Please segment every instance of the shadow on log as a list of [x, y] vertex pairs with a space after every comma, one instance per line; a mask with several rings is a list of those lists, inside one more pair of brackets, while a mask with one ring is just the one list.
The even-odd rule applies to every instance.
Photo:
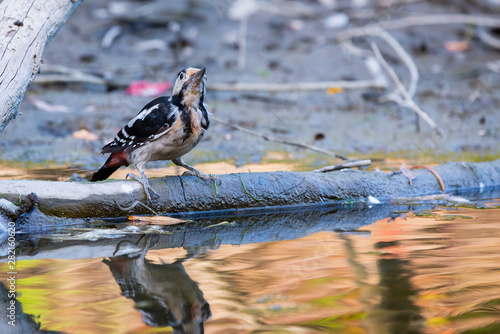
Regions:
[[[427, 170], [414, 170], [415, 178], [410, 186], [408, 178], [399, 172], [369, 172], [357, 170], [345, 170], [331, 173], [305, 172], [286, 172], [248, 173], [220, 175], [222, 185], [216, 189], [213, 183], [208, 184], [195, 176], [171, 176], [150, 179], [151, 185], [161, 197], [150, 206], [159, 214], [181, 212], [225, 210], [237, 210], [249, 208], [263, 208], [267, 207], [343, 203], [352, 201], [363, 202], [371, 195], [382, 202], [401, 197], [410, 197], [442, 193], [437, 178]], [[18, 202], [20, 197], [22, 205], [31, 206], [28, 196], [32, 192], [38, 195], [40, 211], [47, 215], [72, 218], [124, 216], [131, 213], [138, 214], [151, 214], [150, 210], [141, 205], [136, 205], [133, 210], [125, 212], [122, 208], [133, 205], [137, 201], [147, 204], [141, 184], [135, 181], [114, 180], [96, 183], [78, 182], [59, 182], [16, 180], [0, 180], [0, 198], [4, 198], [12, 202]], [[476, 163], [451, 163], [434, 167], [435, 171], [441, 176], [447, 193], [500, 185], [500, 159], [492, 162]]]

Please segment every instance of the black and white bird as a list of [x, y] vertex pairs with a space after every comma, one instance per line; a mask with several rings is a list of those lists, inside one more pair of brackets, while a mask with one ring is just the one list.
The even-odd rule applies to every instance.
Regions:
[[148, 161], [171, 160], [177, 165], [185, 168], [198, 177], [208, 180], [218, 178], [201, 172], [182, 161], [182, 156], [189, 152], [199, 143], [210, 124], [211, 114], [204, 102], [206, 78], [205, 69], [187, 68], [179, 72], [173, 88], [173, 96], [160, 97], [150, 102], [118, 132], [113, 141], [104, 146], [101, 153], [111, 153], [104, 165], [93, 175], [91, 182], [105, 180], [121, 166], [127, 166], [133, 163], [140, 174], [140, 178], [131, 172], [127, 176], [141, 183], [148, 198], [151, 202], [151, 193], [156, 194], [149, 184], [148, 179], [144, 172], [144, 168]]

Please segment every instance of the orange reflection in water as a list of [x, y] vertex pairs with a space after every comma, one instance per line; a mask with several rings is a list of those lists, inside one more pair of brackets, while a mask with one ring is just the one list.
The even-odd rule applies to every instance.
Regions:
[[[391, 221], [385, 219], [363, 228], [364, 234], [320, 232], [300, 239], [243, 245], [223, 245], [198, 257], [186, 259], [182, 264], [190, 279], [197, 283], [210, 307], [213, 316], [205, 324], [205, 333], [249, 333], [253, 332], [300, 333], [461, 333], [473, 329], [482, 329], [482, 333], [500, 333], [500, 253], [500, 209], [481, 210], [461, 209], [456, 211], [439, 211], [437, 217], [420, 217], [412, 215]], [[147, 333], [172, 332], [171, 328], [152, 328], [143, 323], [139, 312], [131, 299], [123, 297], [107, 265], [100, 259], [83, 260], [36, 260], [20, 262], [18, 286], [26, 313], [38, 315], [43, 329], [77, 333]], [[145, 257], [155, 264], [172, 263], [187, 252], [181, 249], [150, 250]], [[176, 277], [164, 278], [174, 283]]]

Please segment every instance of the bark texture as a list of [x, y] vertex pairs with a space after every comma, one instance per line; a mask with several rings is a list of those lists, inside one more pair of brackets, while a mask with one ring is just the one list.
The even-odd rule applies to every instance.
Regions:
[[[220, 175], [222, 184], [216, 189], [213, 183], [208, 183], [194, 176], [169, 176], [150, 179], [151, 185], [160, 196], [149, 206], [160, 214], [179, 212], [226, 210], [235, 210], [266, 207], [340, 203], [348, 201], [366, 201], [369, 196], [375, 197], [382, 202], [396, 198], [429, 195], [442, 193], [438, 180], [429, 170], [413, 170], [416, 177], [410, 186], [408, 178], [401, 173], [371, 172], [356, 170], [344, 170], [327, 173], [309, 172], [286, 172], [248, 173]], [[137, 205], [131, 210], [123, 210], [118, 206], [125, 207], [130, 206], [138, 201], [148, 204], [141, 185], [137, 181], [127, 180], [111, 180], [97, 183], [77, 182], [61, 182], [18, 180], [0, 180], [0, 197], [16, 203], [21, 197], [21, 204], [30, 205], [29, 194], [33, 192], [39, 197], [39, 208], [44, 214], [61, 217], [75, 218], [124, 216], [131, 213], [138, 214], [150, 214], [153, 212], [141, 205]], [[441, 176], [447, 193], [490, 187], [500, 186], [500, 159], [492, 162], [476, 163], [450, 163], [434, 167], [435, 171]]]
[[0, 133], [2, 133], [7, 124], [18, 115], [18, 108], [23, 98], [27, 88], [38, 72], [42, 61], [42, 53], [46, 44], [53, 38], [79, 3], [81, 0], [2, 0], [0, 4], [0, 50], [1, 54], [0, 59]]

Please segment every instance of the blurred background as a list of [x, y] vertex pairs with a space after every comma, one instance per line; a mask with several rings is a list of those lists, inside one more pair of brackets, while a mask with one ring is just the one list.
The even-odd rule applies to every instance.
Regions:
[[[22, 115], [10, 123], [0, 138], [0, 158], [4, 167], [3, 177], [27, 177], [16, 168], [28, 166], [33, 178], [89, 177], [87, 171], [96, 170], [105, 159], [100, 154], [101, 147], [112, 139], [118, 130], [155, 96], [170, 94], [169, 87], [179, 71], [188, 66], [206, 67], [209, 86], [207, 102], [216, 117], [228, 123], [247, 128], [264, 135], [310, 144], [355, 158], [367, 157], [386, 165], [400, 161], [436, 163], [453, 160], [483, 161], [500, 157], [499, 137], [500, 73], [500, 30], [463, 24], [415, 25], [389, 31], [414, 59], [420, 73], [414, 100], [436, 123], [444, 133], [440, 135], [423, 121], [418, 121], [413, 111], [392, 102], [381, 103], [379, 97], [393, 90], [394, 85], [381, 68], [369, 68], [365, 57], [354, 55], [337, 41], [340, 33], [352, 28], [373, 24], [382, 26], [388, 22], [416, 15], [459, 14], [492, 14], [500, 12], [500, 3], [496, 0], [419, 1], [363, 0], [350, 1], [332, 0], [286, 1], [282, 0], [136, 1], [86, 0], [80, 4], [57, 35], [46, 47], [41, 72], [30, 87], [20, 108]], [[226, 162], [199, 168], [209, 172], [225, 172], [241, 167], [248, 171], [260, 170], [254, 164], [270, 164], [267, 170], [284, 169], [307, 170], [339, 161], [327, 155], [264, 140], [219, 123], [213, 123], [205, 138], [184, 160], [191, 164]], [[371, 52], [369, 41], [375, 41], [388, 62], [407, 88], [411, 75], [400, 57], [380, 38], [361, 36], [352, 40], [360, 49]], [[330, 81], [376, 81], [377, 73], [386, 80], [386, 90], [371, 85], [354, 89], [300, 89], [302, 82], [322, 83]], [[298, 84], [298, 88], [281, 92], [222, 90], [220, 84], [242, 83]], [[169, 162], [149, 163], [150, 168], [166, 167]]]
[[[18, 115], [0, 136], [0, 179], [21, 178], [64, 180], [88, 178], [105, 160], [100, 149], [155, 96], [168, 95], [178, 72], [185, 67], [207, 67], [208, 86], [207, 104], [219, 121], [213, 123], [200, 144], [184, 160], [206, 173], [313, 169], [340, 162], [333, 155], [262, 139], [262, 135], [305, 144], [357, 159], [371, 158], [374, 168], [398, 169], [402, 162], [429, 166], [449, 161], [486, 161], [500, 158], [500, 32], [500, 0], [350, 0], [242, 0], [140, 1], [84, 0], [45, 49], [42, 69], [27, 92]], [[27, 323], [41, 333], [196, 333], [194, 329], [181, 331], [179, 318], [202, 333], [205, 321], [207, 333], [487, 333], [500, 333], [499, 270], [500, 216], [498, 192], [481, 188], [476, 198], [449, 197], [423, 204], [412, 200], [402, 205], [348, 205], [271, 212], [195, 218], [187, 224], [171, 225], [171, 217], [128, 217], [98, 222], [87, 220], [54, 230], [34, 224], [32, 232], [18, 234], [17, 299], [23, 305]], [[148, 176], [181, 174], [184, 170], [161, 161], [148, 164]], [[384, 59], [400, 80], [410, 99], [403, 103], [403, 94], [391, 96], [396, 102], [383, 101], [397, 87], [382, 64]], [[440, 131], [415, 116], [418, 107], [425, 111]], [[7, 287], [0, 283], [0, 302], [7, 303]], [[112, 178], [122, 178], [134, 169], [120, 169]], [[7, 264], [1, 265], [0, 279], [7, 281]], [[370, 43], [375, 42], [382, 55], [377, 58]], [[240, 88], [252, 84], [253, 90]]]

